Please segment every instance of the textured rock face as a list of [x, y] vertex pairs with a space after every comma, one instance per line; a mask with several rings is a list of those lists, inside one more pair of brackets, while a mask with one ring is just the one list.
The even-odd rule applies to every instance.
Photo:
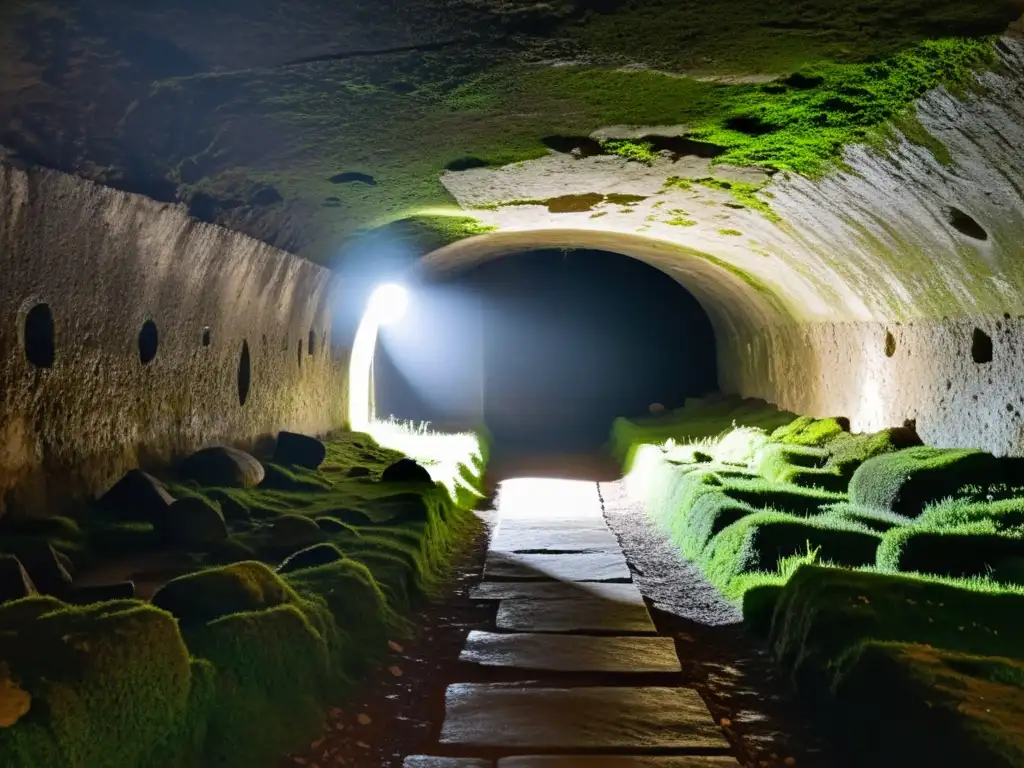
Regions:
[[[0, 166], [0, 365], [0, 512], [21, 515], [60, 508], [69, 498], [101, 494], [130, 468], [166, 463], [214, 442], [249, 445], [259, 437], [286, 428], [317, 435], [342, 423], [344, 411], [343, 362], [331, 360], [327, 271], [238, 234], [190, 220], [180, 207], [165, 205], [49, 171], [24, 172]], [[310, 333], [316, 338], [315, 354], [308, 354]], [[45, 303], [48, 314], [32, 309]]]
[[[724, 389], [765, 399], [800, 413], [849, 416], [855, 429], [876, 429], [913, 420], [924, 440], [937, 445], [982, 447], [1000, 453], [1024, 454], [1021, 342], [1024, 290], [1021, 253], [1024, 224], [1024, 162], [1018, 148], [1024, 145], [1024, 40], [1006, 36], [998, 45], [1005, 67], [979, 76], [978, 92], [954, 95], [941, 88], [927, 94], [916, 104], [916, 121], [930, 139], [910, 141], [897, 129], [879, 146], [849, 146], [842, 166], [819, 180], [777, 174], [763, 190], [773, 216], [738, 207], [730, 192], [696, 182], [710, 175], [721, 180], [754, 181], [746, 170], [716, 167], [699, 157], [664, 158], [646, 166], [619, 158], [552, 156], [502, 169], [477, 169], [447, 174], [442, 181], [465, 206], [488, 206], [479, 215], [499, 233], [464, 241], [428, 255], [421, 265], [429, 272], [446, 273], [467, 263], [537, 246], [598, 247], [642, 259], [678, 278], [706, 307], [718, 335], [719, 379]], [[551, 201], [578, 200], [597, 189], [602, 193], [583, 210], [567, 210]], [[693, 184], [665, 184], [672, 177], [695, 180]]]

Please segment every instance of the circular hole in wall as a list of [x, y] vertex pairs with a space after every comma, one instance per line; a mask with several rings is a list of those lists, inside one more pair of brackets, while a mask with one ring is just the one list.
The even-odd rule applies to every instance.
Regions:
[[977, 240], [984, 241], [988, 240], [989, 235], [982, 225], [970, 215], [963, 211], [955, 207], [950, 207], [948, 216], [950, 225], [962, 234], [970, 238]]
[[975, 363], [980, 364], [986, 364], [992, 362], [993, 358], [993, 346], [991, 337], [979, 328], [973, 330], [971, 351], [972, 357]]
[[310, 329], [308, 336], [307, 352], [309, 356], [314, 356], [315, 354], [316, 337], [313, 329]]
[[299, 367], [301, 367], [302, 359], [303, 347], [303, 343], [301, 339], [298, 342], [298, 349], [297, 358]]
[[886, 330], [885, 337], [885, 342], [884, 353], [886, 357], [891, 358], [895, 354], [896, 348], [896, 340], [892, 333], [888, 330]]
[[211, 342], [211, 330], [209, 326], [205, 326], [203, 330], [202, 337], [202, 346], [206, 347], [210, 346]]
[[139, 357], [142, 364], [148, 364], [156, 357], [158, 348], [158, 333], [156, 323], [151, 320], [147, 320], [143, 325], [139, 333], [138, 340]]
[[251, 382], [251, 368], [250, 355], [247, 341], [243, 340], [237, 375], [237, 379], [238, 395], [240, 406], [244, 406], [247, 400], [249, 394]]
[[26, 315], [24, 329], [24, 347], [27, 360], [36, 367], [45, 368], [52, 367], [55, 357], [54, 326], [52, 313], [47, 303], [41, 303], [32, 307]]

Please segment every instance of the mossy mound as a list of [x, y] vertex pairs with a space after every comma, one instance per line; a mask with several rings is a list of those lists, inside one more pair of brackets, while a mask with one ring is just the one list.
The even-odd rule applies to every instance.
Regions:
[[204, 570], [171, 580], [157, 591], [152, 600], [152, 604], [167, 611], [186, 625], [209, 622], [230, 614], [265, 609], [298, 602], [298, 595], [264, 563], [249, 561]]
[[780, 427], [771, 433], [770, 439], [774, 442], [789, 445], [819, 447], [824, 445], [849, 430], [848, 424], [835, 418], [821, 419], [814, 419], [810, 417], [799, 417], [787, 425]]
[[895, 768], [911, 765], [985, 766], [989, 768], [1020, 768], [1024, 763], [1024, 661], [940, 650], [928, 645], [867, 642], [845, 661], [836, 681], [835, 707], [838, 741], [850, 764]]
[[851, 480], [849, 489], [851, 502], [860, 506], [890, 511], [909, 516], [916, 516], [922, 512], [926, 504], [948, 497], [974, 493], [981, 489], [1014, 482], [1014, 478], [1021, 476], [1022, 459], [998, 458], [981, 451], [954, 449], [941, 449], [923, 446], [877, 456], [868, 460], [857, 469]]
[[155, 766], [153, 748], [164, 741], [187, 715], [191, 688], [190, 657], [175, 620], [166, 612], [136, 601], [120, 601], [78, 608], [44, 598], [30, 598], [0, 607], [0, 654], [17, 684], [32, 696], [32, 709], [12, 727], [0, 730], [0, 753], [9, 768], [37, 768], [41, 766]]
[[884, 570], [898, 572], [913, 572], [962, 578], [987, 575], [995, 572], [1006, 562], [1024, 558], [1024, 538], [1011, 537], [994, 533], [975, 533], [952, 530], [930, 530], [917, 527], [893, 528], [883, 535], [877, 554], [877, 565]]

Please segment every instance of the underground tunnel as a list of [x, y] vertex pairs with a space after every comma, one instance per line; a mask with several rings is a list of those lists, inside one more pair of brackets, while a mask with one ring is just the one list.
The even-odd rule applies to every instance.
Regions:
[[1024, 229], [1024, 5], [1018, 0], [895, 0], [879, 3], [641, 0], [362, 0], [140, 5], [119, 0], [15, 1], [0, 7], [0, 763], [5, 768], [340, 766], [354, 768], [1024, 767], [1024, 397], [1022, 237]]

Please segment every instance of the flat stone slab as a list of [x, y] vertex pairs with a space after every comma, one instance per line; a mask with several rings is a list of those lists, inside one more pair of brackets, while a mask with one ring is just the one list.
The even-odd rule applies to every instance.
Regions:
[[725, 768], [729, 766], [740, 768], [738, 761], [730, 756], [625, 756], [589, 755], [587, 756], [520, 756], [505, 758], [498, 761], [497, 768]]
[[482, 747], [524, 749], [635, 749], [643, 751], [674, 749], [727, 749], [729, 745], [722, 732], [713, 722], [699, 695], [693, 689], [660, 687], [634, 687], [526, 688], [510, 685], [455, 684], [446, 691], [446, 715], [440, 738], [442, 744]]
[[569, 635], [520, 633], [509, 634], [473, 631], [469, 635], [460, 656], [460, 661], [494, 667], [507, 667], [531, 670], [614, 673], [671, 673], [682, 671], [673, 640], [667, 637], [601, 637]]
[[514, 599], [504, 600], [500, 603], [496, 619], [497, 629], [520, 632], [587, 632], [649, 634], [656, 634], [656, 629], [644, 603], [619, 603], [593, 598], [577, 598], [573, 599]]
[[471, 758], [434, 757], [433, 756], [407, 756], [403, 763], [403, 768], [493, 768], [493, 761]]
[[510, 553], [526, 552], [541, 553], [545, 551], [566, 552], [621, 552], [621, 548], [616, 538], [608, 528], [600, 529], [583, 529], [557, 530], [541, 528], [500, 527], [489, 547], [493, 552]]
[[491, 553], [485, 562], [484, 580], [543, 580], [609, 582], [630, 582], [632, 577], [624, 557], [620, 550], [613, 552], [553, 554], [515, 554]]
[[514, 528], [533, 528], [553, 530], [577, 529], [584, 530], [609, 530], [603, 515], [585, 514], [577, 514], [559, 511], [541, 515], [509, 514], [502, 511], [499, 515], [499, 522], [503, 527]]
[[643, 597], [634, 583], [579, 582], [539, 581], [498, 582], [480, 582], [471, 591], [471, 600], [499, 600], [520, 598], [539, 599], [578, 599], [588, 597], [618, 603], [643, 605]]

